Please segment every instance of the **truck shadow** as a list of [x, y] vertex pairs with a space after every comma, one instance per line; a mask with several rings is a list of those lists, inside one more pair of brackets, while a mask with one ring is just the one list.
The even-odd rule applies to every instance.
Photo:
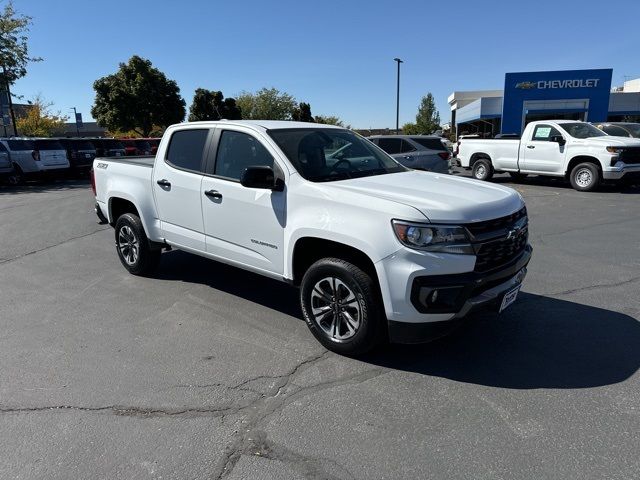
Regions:
[[[471, 315], [460, 328], [448, 337], [423, 345], [392, 345], [383, 347], [358, 360], [388, 368], [487, 386], [517, 389], [550, 388], [589, 388], [622, 382], [634, 374], [640, 366], [640, 322], [625, 314], [564, 300], [522, 292], [517, 302], [499, 317], [488, 313]], [[213, 261], [178, 251], [164, 253], [161, 265], [155, 277], [164, 280], [197, 283], [237, 296], [301, 320], [302, 316], [298, 303], [298, 290], [286, 284]]]
[[640, 366], [640, 322], [625, 314], [568, 301], [522, 292], [517, 302], [499, 317], [489, 314], [477, 314], [468, 318], [465, 324], [450, 336], [428, 344], [404, 346], [393, 345], [384, 350], [370, 354], [365, 360], [374, 364], [400, 370], [442, 377], [457, 381], [495, 387], [518, 389], [551, 388], [589, 388], [621, 382], [633, 375]]

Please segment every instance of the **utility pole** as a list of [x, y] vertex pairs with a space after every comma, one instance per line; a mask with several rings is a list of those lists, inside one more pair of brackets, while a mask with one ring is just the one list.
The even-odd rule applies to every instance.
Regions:
[[400, 64], [404, 62], [399, 58], [394, 58], [394, 61], [397, 62], [397, 86], [396, 119], [396, 134], [399, 134], [399, 105], [400, 83]]

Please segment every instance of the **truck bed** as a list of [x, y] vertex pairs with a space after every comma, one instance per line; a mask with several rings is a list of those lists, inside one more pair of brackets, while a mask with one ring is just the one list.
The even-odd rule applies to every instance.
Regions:
[[126, 157], [120, 156], [114, 156], [112, 157], [98, 157], [94, 160], [105, 160], [111, 162], [127, 164], [142, 166], [152, 168], [154, 164], [155, 156], [132, 156]]

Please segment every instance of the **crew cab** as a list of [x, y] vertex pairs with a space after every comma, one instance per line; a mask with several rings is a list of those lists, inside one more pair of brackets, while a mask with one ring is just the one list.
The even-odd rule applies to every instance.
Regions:
[[[326, 347], [342, 354], [359, 354], [386, 340], [416, 344], [450, 332], [471, 310], [486, 307], [499, 311], [513, 303], [525, 276], [532, 250], [528, 242], [528, 218], [523, 198], [510, 188], [447, 175], [407, 169], [366, 139], [345, 128], [310, 123], [255, 120], [182, 123], [166, 129], [155, 158], [95, 158], [92, 179], [98, 214], [114, 227], [116, 251], [123, 266], [133, 275], [148, 275], [158, 266], [163, 249], [179, 249], [298, 286], [301, 311], [311, 332]], [[351, 144], [338, 159], [330, 154]]]
[[521, 138], [480, 139], [476, 138], [464, 138], [459, 141], [457, 158], [460, 165], [465, 168], [471, 169], [473, 177], [480, 180], [490, 180], [495, 172], [508, 172], [516, 181], [530, 174], [548, 176], [563, 177], [569, 180], [573, 188], [580, 191], [591, 191], [596, 189], [602, 181], [613, 181], [632, 182], [640, 180], [640, 140], [636, 139], [610, 136], [588, 123], [569, 120], [531, 122], [526, 126]]

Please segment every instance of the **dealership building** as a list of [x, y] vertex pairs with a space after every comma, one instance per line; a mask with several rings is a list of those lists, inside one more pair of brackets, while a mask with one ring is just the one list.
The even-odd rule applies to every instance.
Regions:
[[526, 124], [534, 120], [568, 119], [593, 122], [614, 121], [640, 122], [640, 79], [626, 81], [622, 87], [611, 88], [612, 78], [612, 69], [507, 73], [503, 90], [469, 91], [454, 91], [447, 100], [451, 108], [451, 124], [456, 126], [457, 134], [479, 134], [483, 136], [494, 136], [499, 133], [506, 134], [521, 134]]

